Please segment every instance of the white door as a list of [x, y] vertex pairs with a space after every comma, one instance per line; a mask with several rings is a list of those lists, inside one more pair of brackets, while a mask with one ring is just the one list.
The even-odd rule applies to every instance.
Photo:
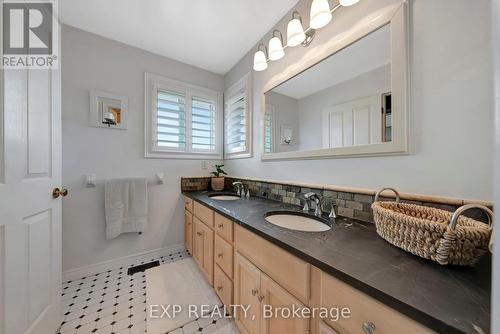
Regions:
[[332, 148], [359, 145], [363, 145], [382, 142], [382, 118], [381, 107], [382, 99], [381, 95], [373, 95], [337, 105], [325, 110], [323, 118], [323, 148]]
[[61, 284], [61, 197], [53, 198], [52, 193], [54, 188], [61, 187], [61, 149], [60, 70], [5, 70], [2, 74], [3, 78], [2, 89], [3, 94], [0, 113], [0, 288], [0, 334], [54, 334], [60, 324], [61, 318], [60, 304]]

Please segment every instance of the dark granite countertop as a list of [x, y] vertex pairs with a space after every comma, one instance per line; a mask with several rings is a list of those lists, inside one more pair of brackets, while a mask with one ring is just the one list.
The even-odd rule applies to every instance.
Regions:
[[214, 192], [201, 191], [197, 192], [185, 192], [184, 194], [223, 215], [262, 237], [328, 273], [439, 333], [490, 333], [490, 310], [491, 256], [485, 256], [476, 267], [445, 267], [413, 255], [391, 245], [376, 234], [375, 225], [341, 217], [332, 221], [332, 229], [326, 232], [303, 232], [285, 229], [269, 223], [263, 218], [266, 212], [274, 210], [300, 210], [299, 207], [256, 197], [231, 201], [212, 200], [208, 195]]

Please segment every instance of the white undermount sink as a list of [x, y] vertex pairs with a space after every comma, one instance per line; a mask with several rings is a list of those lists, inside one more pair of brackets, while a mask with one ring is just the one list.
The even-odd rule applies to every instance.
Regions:
[[274, 212], [270, 212], [266, 214], [265, 218], [269, 223], [285, 228], [293, 230], [312, 232], [322, 232], [330, 230], [331, 226], [324, 219], [306, 214], [307, 213], [293, 212], [289, 212], [278, 211]]
[[219, 200], [226, 201], [236, 200], [240, 199], [240, 197], [236, 195], [228, 194], [212, 194], [214, 195], [209, 195], [210, 198], [215, 200]]

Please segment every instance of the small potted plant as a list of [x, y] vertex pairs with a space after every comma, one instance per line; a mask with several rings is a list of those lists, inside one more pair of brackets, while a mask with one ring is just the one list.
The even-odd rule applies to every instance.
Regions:
[[221, 168], [225, 166], [223, 165], [217, 165], [216, 163], [215, 167], [215, 171], [211, 172], [212, 177], [211, 180], [211, 186], [214, 191], [220, 191], [224, 189], [225, 179], [223, 175], [227, 175], [227, 173]]

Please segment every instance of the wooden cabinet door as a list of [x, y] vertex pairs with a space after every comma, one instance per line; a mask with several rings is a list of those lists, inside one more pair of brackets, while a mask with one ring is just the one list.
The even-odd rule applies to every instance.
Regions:
[[[259, 294], [263, 309], [263, 318], [261, 324], [261, 334], [287, 333], [288, 334], [299, 334], [309, 333], [310, 321], [307, 317], [293, 316], [293, 314], [281, 313], [273, 313], [271, 317], [271, 312], [281, 309], [286, 308], [292, 312], [294, 307], [297, 309], [303, 309], [307, 308], [306, 306], [267, 276], [265, 274], [261, 274], [261, 293]], [[266, 314], [266, 307], [269, 307]]]
[[203, 223], [196, 218], [197, 217], [192, 217], [193, 225], [193, 242], [192, 246], [193, 250], [193, 256], [195, 260], [202, 269], [203, 267], [203, 248], [204, 250], [203, 244], [204, 240], [203, 239]]
[[256, 334], [260, 333], [261, 319], [261, 310], [259, 298], [261, 293], [260, 288], [260, 279], [261, 273], [259, 269], [238, 253], [235, 253], [234, 272], [234, 304], [249, 308], [246, 314], [239, 306], [235, 311], [236, 323], [241, 333], [246, 334]]
[[187, 251], [191, 254], [193, 254], [193, 220], [192, 215], [189, 211], [185, 210], [185, 225], [184, 223], [185, 231], [185, 246]]
[[327, 325], [322, 321], [320, 321], [319, 326], [319, 334], [339, 334], [339, 333]]
[[214, 260], [214, 231], [209, 228], [204, 224], [202, 224], [203, 242], [203, 269], [205, 273], [210, 284], [213, 286], [213, 282]]
[[193, 255], [196, 261], [206, 276], [210, 284], [213, 285], [214, 247], [214, 232], [201, 221], [197, 217], [193, 216], [194, 233], [193, 238]]

